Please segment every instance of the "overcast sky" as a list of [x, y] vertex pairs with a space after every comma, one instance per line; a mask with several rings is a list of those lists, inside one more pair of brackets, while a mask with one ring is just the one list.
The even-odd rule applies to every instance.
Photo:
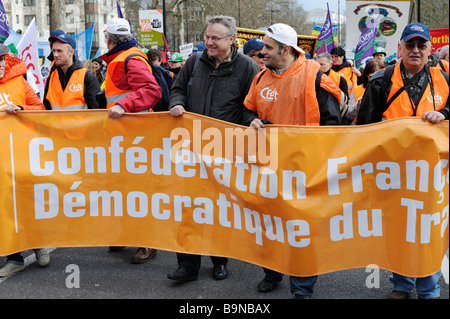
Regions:
[[[298, 0], [299, 3], [302, 4], [304, 9], [308, 11], [314, 9], [318, 8], [327, 10], [327, 2], [329, 5], [330, 11], [338, 12], [338, 0]], [[346, 2], [345, 0], [341, 0], [340, 3], [340, 11], [342, 15], [345, 12]]]

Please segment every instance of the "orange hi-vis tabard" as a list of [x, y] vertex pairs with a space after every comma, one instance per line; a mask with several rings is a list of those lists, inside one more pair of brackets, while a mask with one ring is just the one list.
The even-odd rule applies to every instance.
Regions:
[[318, 126], [320, 122], [320, 115], [318, 102], [316, 98], [315, 85], [315, 79], [319, 70], [320, 65], [311, 60], [307, 60], [301, 55], [288, 70], [278, 75], [269, 70], [262, 74], [256, 76], [252, 84], [244, 103], [247, 108], [258, 113], [259, 119], [265, 119], [273, 123], [291, 125], [311, 125]]
[[115, 105], [119, 101], [124, 98], [134, 90], [131, 89], [127, 90], [121, 89], [116, 87], [112, 79], [115, 70], [120, 64], [124, 64], [128, 56], [133, 55], [132, 59], [133, 58], [143, 60], [146, 64], [148, 69], [152, 72], [151, 66], [147, 63], [147, 59], [145, 53], [138, 49], [133, 47], [119, 54], [113, 61], [108, 64], [107, 73], [105, 81], [105, 93], [107, 104], [107, 109], [108, 109]]
[[[26, 105], [26, 96], [23, 76], [18, 76], [4, 83], [0, 83], [0, 110], [5, 108], [9, 103], [16, 105]], [[12, 91], [15, 94], [11, 94]]]
[[[431, 79], [428, 79], [428, 83], [426, 88], [418, 105], [415, 105], [404, 88], [404, 82], [401, 74], [400, 63], [396, 63], [393, 74], [391, 78], [392, 86], [387, 100], [389, 105], [387, 109], [383, 114], [383, 119], [391, 119], [400, 117], [415, 116], [421, 117], [425, 112], [433, 110], [439, 110], [443, 108], [448, 98], [449, 90], [448, 83], [438, 68], [429, 68]], [[399, 90], [404, 90], [399, 94], [398, 94]], [[392, 99], [397, 94], [399, 95], [393, 99]]]
[[86, 109], [87, 107], [84, 97], [84, 82], [87, 69], [85, 68], [82, 68], [74, 70], [64, 90], [62, 88], [58, 71], [54, 71], [50, 76], [48, 90], [46, 98], [50, 103], [52, 110], [69, 110]]

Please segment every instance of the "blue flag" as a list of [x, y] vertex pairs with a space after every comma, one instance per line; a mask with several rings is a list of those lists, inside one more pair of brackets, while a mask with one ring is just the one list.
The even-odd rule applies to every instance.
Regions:
[[88, 60], [90, 59], [92, 44], [95, 25], [95, 21], [92, 26], [84, 31], [80, 33], [73, 36], [76, 42], [77, 47], [75, 55], [81, 60]]
[[362, 65], [364, 65], [367, 59], [372, 57], [375, 44], [375, 39], [377, 32], [379, 19], [380, 17], [379, 15], [375, 17], [370, 17], [366, 19], [371, 20], [367, 23], [366, 27], [361, 34], [359, 38], [355, 52], [355, 58], [356, 68], [358, 68]]
[[9, 26], [6, 13], [5, 14], [5, 10], [2, 1], [0, 0], [0, 43], [4, 43], [7, 38], [8, 38], [9, 34]]
[[329, 8], [327, 2], [327, 6], [328, 10], [326, 19], [319, 36], [318, 39], [315, 53], [318, 54], [326, 52], [330, 52], [332, 48], [334, 48], [333, 26], [332, 25]]

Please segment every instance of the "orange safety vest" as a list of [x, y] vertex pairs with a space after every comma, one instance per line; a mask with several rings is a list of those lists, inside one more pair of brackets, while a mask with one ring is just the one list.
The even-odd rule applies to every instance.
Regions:
[[7, 105], [11, 103], [15, 105], [26, 105], [26, 96], [23, 76], [18, 76], [9, 80], [4, 83], [0, 83], [0, 109], [5, 109]]
[[441, 59], [438, 63], [436, 67], [437, 67], [447, 73], [449, 73], [449, 62], [445, 60]]
[[353, 92], [355, 96], [355, 102], [357, 102], [360, 97], [363, 96], [363, 95], [365, 91], [365, 87], [364, 89], [363, 84], [356, 86], [353, 90]]
[[84, 81], [87, 70], [86, 68], [81, 68], [73, 71], [73, 72], [64, 90], [63, 91], [59, 77], [58, 70], [55, 70], [50, 76], [47, 95], [46, 98], [50, 103], [52, 110], [69, 110], [86, 109], [87, 107], [84, 97]]
[[320, 123], [320, 114], [318, 102], [316, 97], [315, 80], [320, 67], [318, 63], [313, 60], [307, 60], [301, 55], [292, 66], [282, 74], [278, 75], [269, 70], [263, 71], [255, 77], [244, 103], [247, 108], [257, 113], [260, 119], [266, 119], [272, 123], [288, 125], [305, 125], [318, 126]]
[[330, 68], [328, 76], [335, 82], [338, 87], [340, 86], [341, 76], [339, 73], [331, 69]]
[[[432, 94], [431, 93], [430, 83], [428, 83], [420, 101], [415, 114], [409, 98], [408, 93], [404, 91], [394, 100], [383, 114], [383, 119], [391, 119], [401, 117], [416, 116], [421, 117], [425, 112], [434, 110]], [[435, 95], [434, 99], [435, 103], [435, 110], [440, 110], [445, 106], [449, 93], [449, 87], [446, 80], [438, 68], [433, 67], [428, 69], [430, 69], [431, 77], [434, 88]], [[392, 86], [388, 98], [388, 102], [394, 94], [404, 86], [400, 68], [400, 63], [396, 63], [393, 74], [391, 78]]]
[[[137, 54], [140, 56], [133, 56], [132, 58], [140, 59], [146, 62], [147, 68], [152, 72], [151, 66], [147, 62], [146, 54], [137, 48], [133, 47], [121, 53], [112, 61], [108, 64], [107, 73], [105, 81], [105, 93], [107, 104], [107, 109], [111, 108], [114, 105], [133, 91], [132, 89], [126, 90], [121, 89], [116, 87], [112, 79], [114, 72], [119, 65], [126, 62], [125, 61], [127, 57], [132, 54]], [[150, 112], [154, 112], [151, 109]]]
[[353, 72], [351, 67], [345, 67], [338, 72], [337, 72], [340, 76], [345, 77], [343, 78], [347, 81], [348, 87], [348, 91], [349, 97], [351, 93], [353, 89], [353, 88], [357, 86], [357, 75], [354, 73]]

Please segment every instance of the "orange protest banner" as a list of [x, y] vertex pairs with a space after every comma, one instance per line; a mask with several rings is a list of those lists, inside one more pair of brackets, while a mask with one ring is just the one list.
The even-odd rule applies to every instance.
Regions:
[[403, 118], [365, 126], [318, 127], [274, 126], [257, 130], [189, 113], [175, 119], [167, 113], [127, 114], [118, 120], [110, 119], [103, 110], [77, 111], [33, 111], [12, 115], [0, 114], [1, 131], [0, 140], [0, 256], [32, 248], [90, 246], [134, 246], [235, 258], [293, 275], [306, 276], [353, 268], [361, 268], [371, 264], [408, 276], [421, 277], [437, 272], [448, 246], [449, 136], [448, 120], [434, 126], [419, 119]]

